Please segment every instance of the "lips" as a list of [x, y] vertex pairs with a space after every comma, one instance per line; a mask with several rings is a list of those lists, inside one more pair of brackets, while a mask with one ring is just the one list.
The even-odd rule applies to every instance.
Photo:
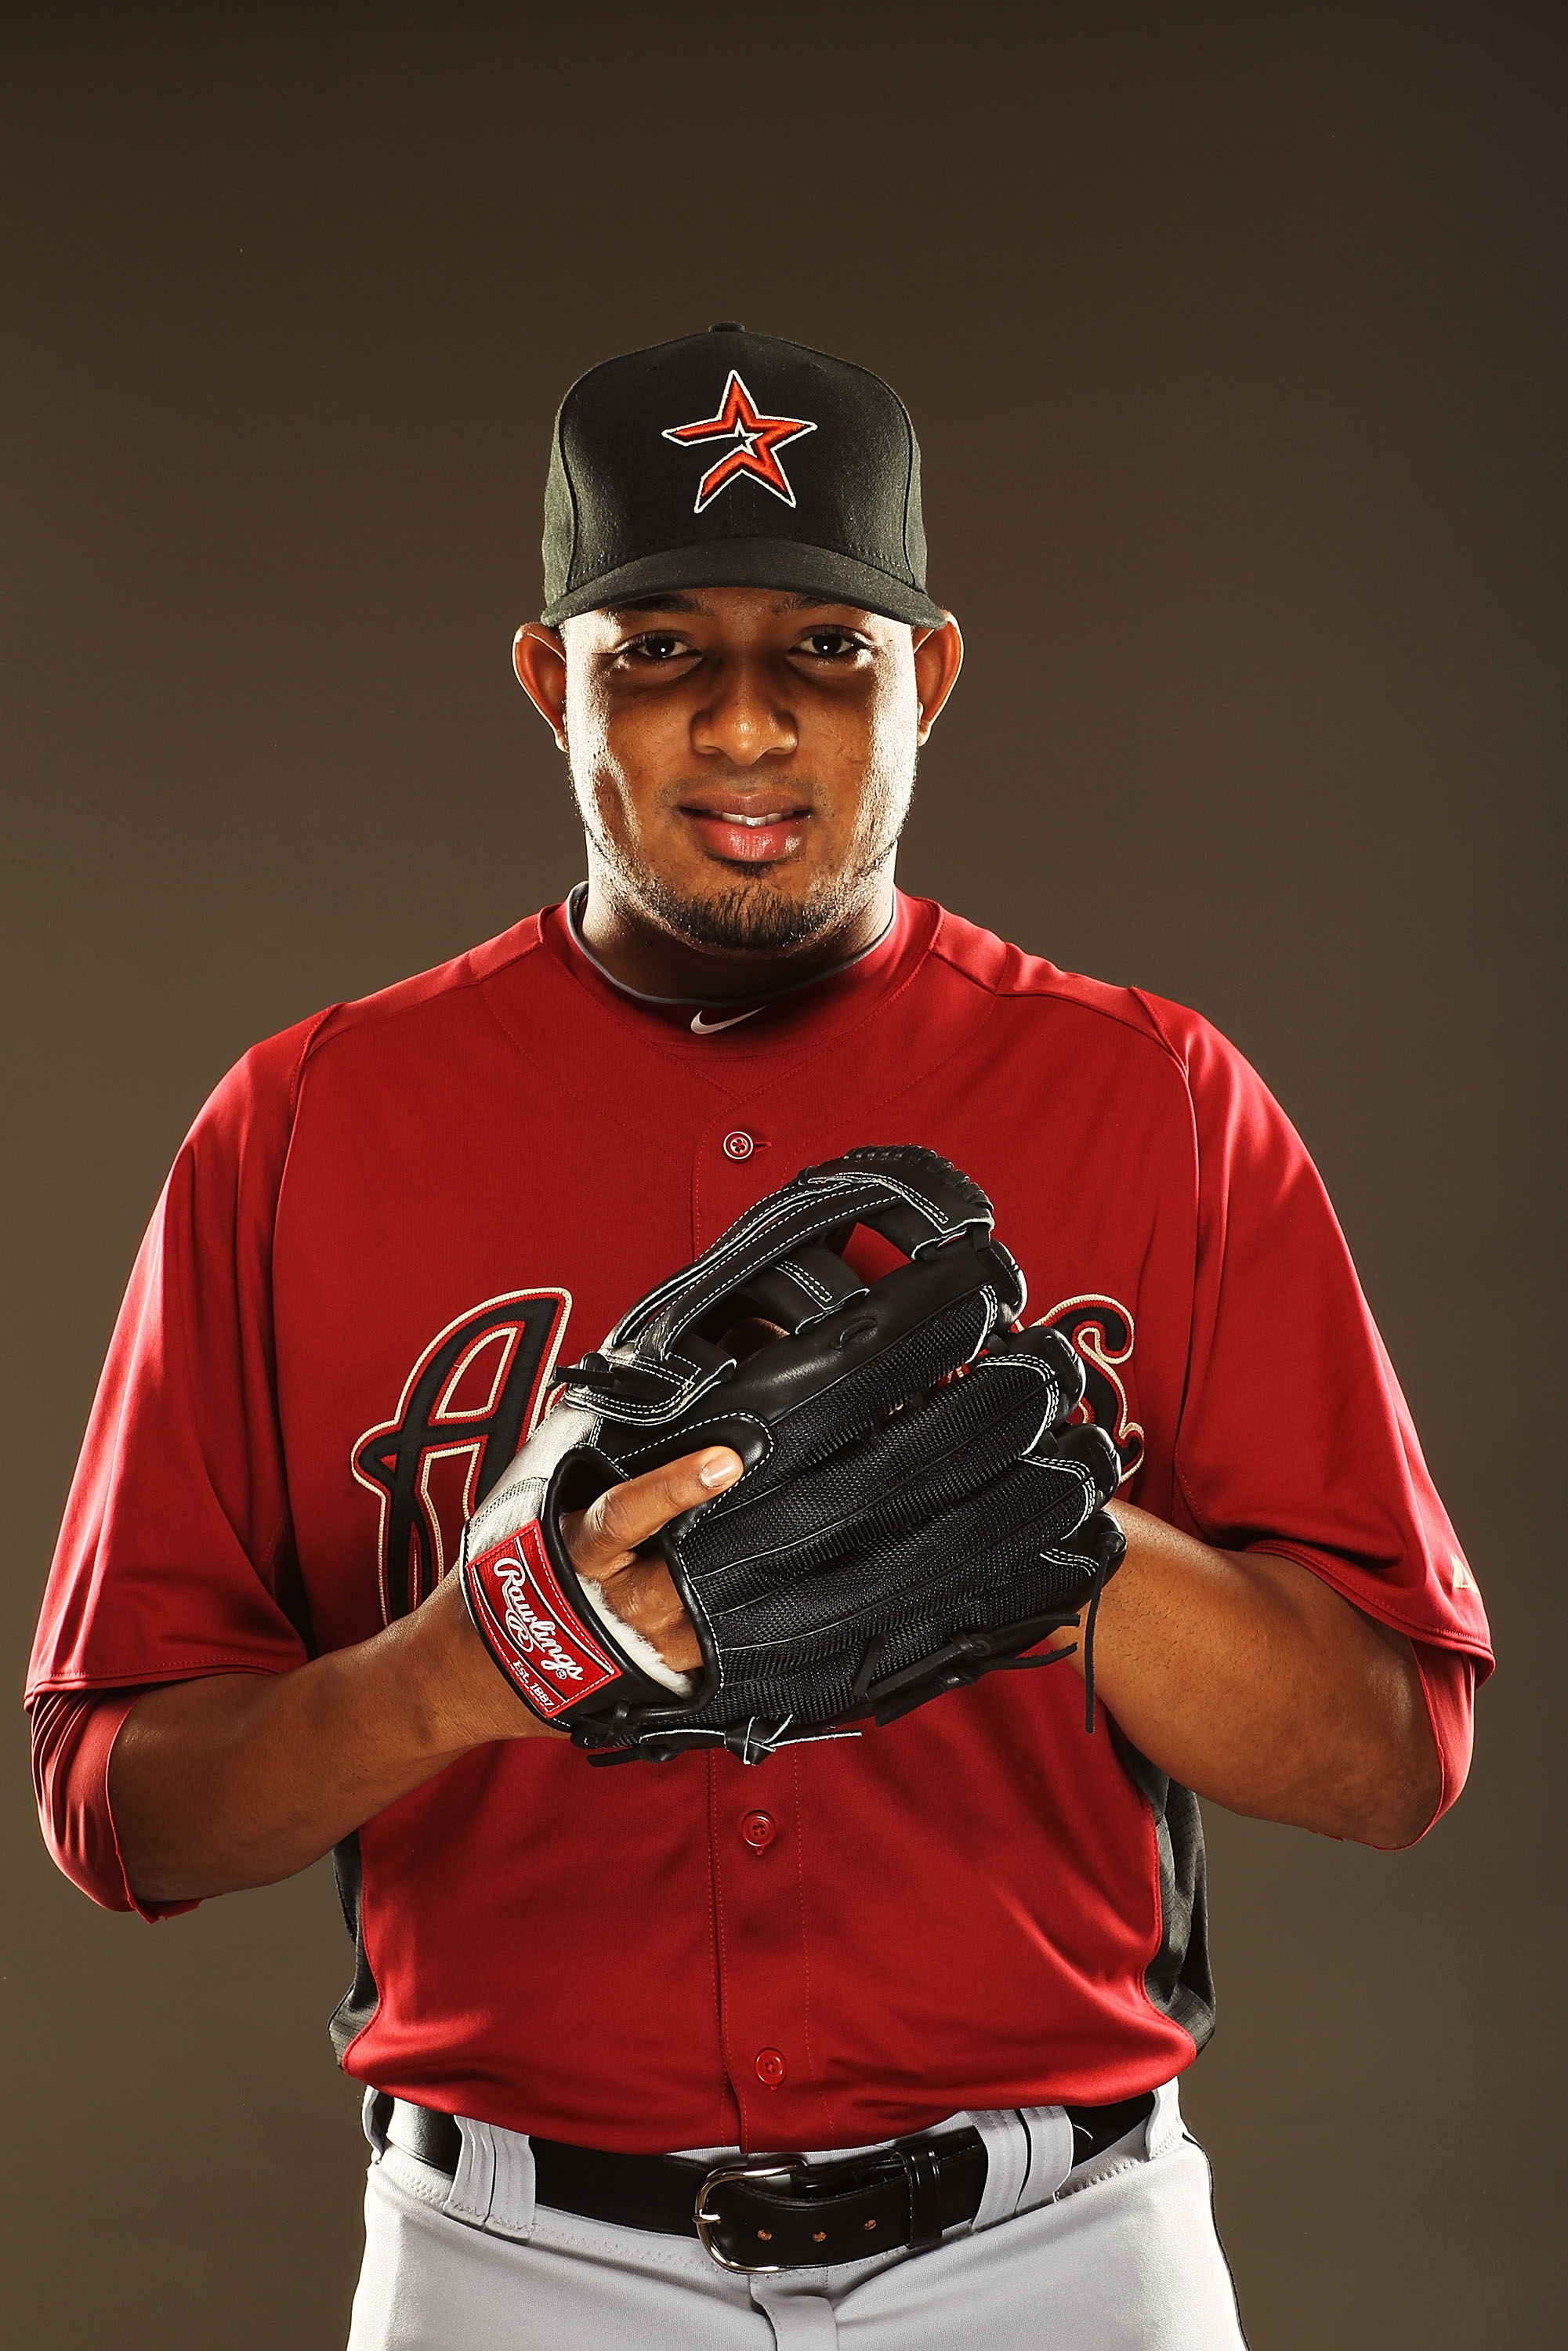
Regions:
[[731, 805], [687, 803], [681, 810], [710, 854], [727, 862], [758, 864], [779, 861], [799, 851], [810, 814], [810, 809], [789, 803], [750, 801], [738, 798]]

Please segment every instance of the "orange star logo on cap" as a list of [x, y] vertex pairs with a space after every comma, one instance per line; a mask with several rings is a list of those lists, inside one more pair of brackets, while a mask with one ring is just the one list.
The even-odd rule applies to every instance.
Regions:
[[736, 444], [701, 476], [693, 511], [699, 514], [733, 483], [743, 478], [756, 481], [793, 508], [798, 501], [779, 460], [778, 450], [818, 429], [812, 421], [767, 415], [759, 411], [738, 371], [730, 371], [718, 409], [714, 416], [664, 430], [662, 437], [681, 445], [727, 440]]

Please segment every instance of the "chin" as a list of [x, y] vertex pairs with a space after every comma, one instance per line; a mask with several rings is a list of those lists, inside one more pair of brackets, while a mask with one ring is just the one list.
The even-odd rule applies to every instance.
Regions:
[[639, 894], [662, 925], [690, 946], [735, 952], [778, 952], [811, 944], [843, 922], [863, 886], [863, 877], [839, 877], [815, 883], [798, 893], [781, 887], [768, 873], [721, 868], [706, 887], [681, 887], [645, 873], [639, 877]]

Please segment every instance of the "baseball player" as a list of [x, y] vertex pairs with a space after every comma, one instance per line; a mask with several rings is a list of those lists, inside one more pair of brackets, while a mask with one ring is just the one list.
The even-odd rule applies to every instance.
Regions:
[[[334, 1855], [356, 1966], [331, 2030], [373, 2148], [351, 2351], [592, 2343], [604, 2351], [1063, 2346], [1063, 2351], [1210, 2351], [1242, 2340], [1200, 2151], [1181, 2127], [1176, 2082], [1213, 2029], [1197, 1799], [1384, 1847], [1418, 1838], [1463, 1785], [1475, 1681], [1490, 1667], [1485, 1616], [1315, 1170], [1258, 1076], [1201, 1018], [1142, 992], [1068, 974], [894, 886], [894, 858], [923, 744], [959, 674], [958, 625], [926, 595], [917, 444], [898, 397], [860, 367], [728, 324], [595, 367], [559, 410], [546, 494], [544, 615], [517, 637], [517, 674], [566, 754], [588, 844], [585, 884], [453, 963], [262, 1043], [222, 1081], [179, 1153], [130, 1281], [69, 1499], [29, 1677], [42, 1822], [59, 1865], [98, 1901], [155, 1919]], [[669, 1709], [711, 1671], [714, 1629], [674, 1533], [721, 1523], [753, 1472], [733, 1419], [657, 1461], [506, 1522], [542, 1573], [491, 1613], [471, 1540], [565, 1424], [544, 1409], [565, 1365], [610, 1384], [652, 1362], [604, 1339], [656, 1285], [727, 1261], [759, 1201], [871, 1165], [891, 1200], [914, 1154], [937, 1154], [1019, 1275], [989, 1278], [987, 1346], [1056, 1365], [1039, 1456], [1109, 1459], [1115, 1550], [1093, 1572], [1095, 1729], [1085, 1727], [1088, 1608], [1065, 1669], [999, 1671], [966, 1635], [946, 1692], [893, 1718], [731, 1725], [606, 1769], [558, 1723], [548, 1677], [623, 1674]], [[851, 1353], [910, 1228], [862, 1208], [862, 1224], [789, 1275]], [[736, 1376], [737, 1346], [688, 1356], [702, 1379]], [[789, 1311], [767, 1305], [762, 1343], [788, 1345]]]

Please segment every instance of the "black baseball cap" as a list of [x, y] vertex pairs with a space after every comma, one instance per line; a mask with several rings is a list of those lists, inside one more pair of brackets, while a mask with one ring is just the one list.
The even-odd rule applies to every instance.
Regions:
[[701, 587], [757, 586], [821, 596], [918, 626], [942, 626], [946, 615], [926, 595], [918, 445], [907, 411], [891, 387], [867, 370], [799, 344], [727, 323], [605, 361], [581, 376], [567, 393], [556, 420], [546, 493], [543, 548], [547, 625], [608, 604]]

